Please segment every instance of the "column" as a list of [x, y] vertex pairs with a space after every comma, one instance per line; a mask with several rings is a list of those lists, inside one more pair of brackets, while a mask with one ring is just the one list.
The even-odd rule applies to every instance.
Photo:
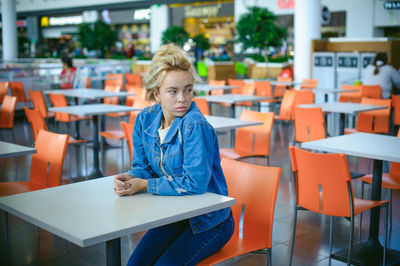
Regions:
[[150, 29], [150, 37], [151, 53], [155, 53], [158, 50], [162, 43], [161, 38], [162, 40], [162, 34], [169, 26], [168, 6], [166, 5], [162, 5], [156, 4], [158, 5], [153, 5], [151, 6]]
[[13, 0], [2, 0], [1, 4], [2, 22], [2, 42], [3, 56], [3, 60], [10, 60], [17, 59], [17, 50], [18, 44], [17, 40], [16, 17], [16, 2]]
[[320, 0], [296, 0], [295, 4], [294, 27], [294, 47], [295, 51], [294, 62], [294, 71], [295, 79], [300, 81], [305, 78], [311, 78], [311, 65], [312, 61], [311, 54], [311, 40], [321, 38], [321, 4]]

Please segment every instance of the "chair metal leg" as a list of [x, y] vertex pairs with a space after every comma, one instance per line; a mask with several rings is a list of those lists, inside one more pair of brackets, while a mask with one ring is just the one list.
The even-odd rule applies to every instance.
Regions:
[[392, 189], [389, 189], [389, 215], [388, 213], [389, 217], [389, 236], [391, 240], [392, 230]]
[[8, 265], [11, 265], [11, 260], [10, 243], [8, 227], [8, 214], [7, 212], [3, 212], [5, 213], [5, 236], [6, 240], [7, 254], [7, 259]]
[[295, 239], [296, 231], [297, 215], [297, 207], [295, 203], [295, 210], [293, 224], [292, 234], [291, 245], [290, 256], [290, 260], [289, 265], [291, 266], [292, 264], [293, 253], [294, 249]]
[[85, 166], [85, 178], [87, 181], [88, 177], [87, 162], [87, 147], [85, 142], [84, 145], [84, 150]]
[[389, 207], [388, 205], [386, 205], [385, 212], [385, 220], [384, 237], [384, 241], [383, 258], [383, 266], [386, 266], [386, 256], [387, 246], [388, 240], [387, 242], [388, 236], [388, 209], [391, 204], [391, 200], [389, 203]]
[[72, 170], [71, 166], [72, 166], [71, 160], [72, 161], [71, 149], [71, 145], [68, 145], [67, 149], [69, 150], [68, 153], [68, 164], [69, 170], [68, 168], [69, 174], [69, 179], [70, 183], [72, 183], [71, 168]]
[[353, 214], [350, 218], [351, 225], [350, 232], [350, 237], [348, 251], [347, 265], [350, 266], [351, 259], [351, 255], [353, 243], [354, 235], [353, 230], [354, 232], [354, 219]]
[[273, 247], [267, 249], [267, 257], [268, 261], [267, 264], [268, 266], [272, 266], [272, 248]]
[[124, 167], [124, 138], [122, 138], [121, 141], [121, 161], [122, 159], [121, 166], [122, 170]]
[[330, 216], [330, 223], [329, 227], [330, 225], [329, 232], [329, 266], [331, 265], [331, 258], [332, 250], [333, 234], [333, 216]]
[[[358, 237], [358, 241], [361, 241], [361, 236], [362, 224], [363, 212], [360, 213], [359, 228]], [[365, 182], [362, 181], [361, 197], [361, 199], [364, 199], [364, 190]]]

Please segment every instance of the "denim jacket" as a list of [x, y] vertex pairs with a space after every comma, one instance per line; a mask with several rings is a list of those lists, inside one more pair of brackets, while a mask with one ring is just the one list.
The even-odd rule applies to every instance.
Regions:
[[[227, 184], [220, 163], [219, 145], [214, 128], [209, 124], [193, 101], [185, 116], [175, 118], [166, 136], [163, 144], [160, 144], [159, 131], [163, 114], [160, 104], [153, 105], [140, 112], [136, 120], [133, 133], [133, 156], [132, 167], [127, 174], [148, 180], [148, 192], [160, 195], [180, 195], [201, 194], [205, 192], [210, 192], [227, 196]], [[199, 233], [209, 229], [224, 221], [230, 215], [230, 207], [188, 219], [193, 233]], [[162, 163], [166, 176], [160, 167], [161, 148], [164, 154]]]

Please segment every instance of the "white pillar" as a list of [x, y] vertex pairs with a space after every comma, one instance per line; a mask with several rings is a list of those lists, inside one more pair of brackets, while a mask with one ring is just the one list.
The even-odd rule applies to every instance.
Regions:
[[16, 4], [15, 0], [2, 0], [1, 4], [2, 22], [2, 42], [3, 56], [3, 60], [12, 60], [17, 58], [17, 50], [18, 44], [17, 40], [16, 17]]
[[300, 81], [305, 78], [311, 78], [311, 40], [321, 38], [321, 4], [320, 0], [296, 0], [295, 4], [294, 27], [294, 47], [295, 51], [294, 60], [294, 71], [295, 79]]
[[166, 5], [152, 5], [151, 7], [150, 30], [150, 37], [151, 53], [155, 53], [158, 50], [162, 43], [161, 38], [162, 40], [162, 34], [169, 26], [169, 21], [168, 6]]

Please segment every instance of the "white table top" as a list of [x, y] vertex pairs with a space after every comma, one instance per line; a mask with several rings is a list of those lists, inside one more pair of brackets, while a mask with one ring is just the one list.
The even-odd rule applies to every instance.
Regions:
[[227, 85], [221, 86], [205, 84], [197, 84], [194, 86], [195, 90], [202, 91], [220, 90], [228, 90], [240, 88], [239, 86], [231, 86]]
[[230, 103], [232, 104], [240, 102], [253, 101], [276, 99], [273, 97], [264, 97], [251, 95], [231, 94], [225, 94], [221, 95], [215, 95], [201, 96], [197, 98], [205, 98], [207, 102], [208, 101], [211, 102], [226, 103]]
[[392, 136], [383, 135], [367, 133], [356, 133], [352, 134], [344, 135], [308, 142], [302, 143], [301, 147], [309, 149], [337, 153], [342, 153], [354, 156], [388, 161], [393, 162], [400, 162], [400, 138]]
[[113, 80], [117, 79], [117, 77], [113, 77], [101, 76], [95, 76], [97, 77], [92, 77], [90, 78], [94, 81], [103, 80]]
[[325, 112], [343, 113], [347, 114], [351, 114], [355, 115], [359, 112], [375, 110], [384, 109], [388, 108], [385, 106], [368, 105], [355, 103], [333, 102], [329, 102], [331, 103], [311, 104], [303, 104], [299, 105], [299, 107], [306, 108], [321, 107], [322, 111]]
[[318, 89], [313, 89], [312, 92], [317, 93], [329, 94], [330, 93], [334, 94], [343, 93], [348, 93], [360, 91], [355, 89], [343, 90], [339, 88], [316, 88]]
[[134, 93], [122, 92], [112, 92], [96, 89], [77, 88], [79, 89], [73, 89], [67, 90], [69, 89], [55, 90], [47, 90], [43, 92], [46, 94], [52, 93], [55, 94], [64, 94], [65, 96], [72, 97], [90, 99], [99, 99], [107, 97], [115, 97], [113, 96], [122, 97], [134, 95], [136, 94]]
[[265, 79], [244, 79], [244, 82], [251, 83], [253, 83], [255, 81], [269, 81], [271, 85], [272, 85], [276, 86], [274, 85], [290, 86], [300, 85], [304, 83], [300, 81], [288, 81], [290, 82], [285, 81], [281, 81]]
[[207, 193], [199, 195], [181, 196], [160, 196], [147, 193], [142, 193], [131, 196], [119, 197], [113, 192], [113, 176], [30, 192], [0, 198], [0, 208], [46, 230], [67, 240], [79, 246], [84, 247], [114, 239], [130, 234], [182, 220], [234, 205], [235, 199], [211, 193]]
[[62, 107], [51, 107], [50, 106], [49, 111], [54, 112], [58, 112], [65, 113], [73, 115], [84, 116], [99, 115], [107, 113], [125, 112], [142, 110], [143, 109], [131, 107], [123, 105], [96, 104], [88, 104], [86, 105], [78, 105]]
[[2, 141], [0, 141], [0, 158], [6, 158], [19, 156], [31, 154], [36, 153], [36, 149], [34, 148], [24, 146], [6, 142]]
[[264, 123], [260, 122], [252, 121], [248, 121], [237, 119], [224, 117], [216, 116], [205, 116], [207, 120], [215, 129], [216, 130], [224, 130], [237, 128], [251, 126], [261, 125]]

